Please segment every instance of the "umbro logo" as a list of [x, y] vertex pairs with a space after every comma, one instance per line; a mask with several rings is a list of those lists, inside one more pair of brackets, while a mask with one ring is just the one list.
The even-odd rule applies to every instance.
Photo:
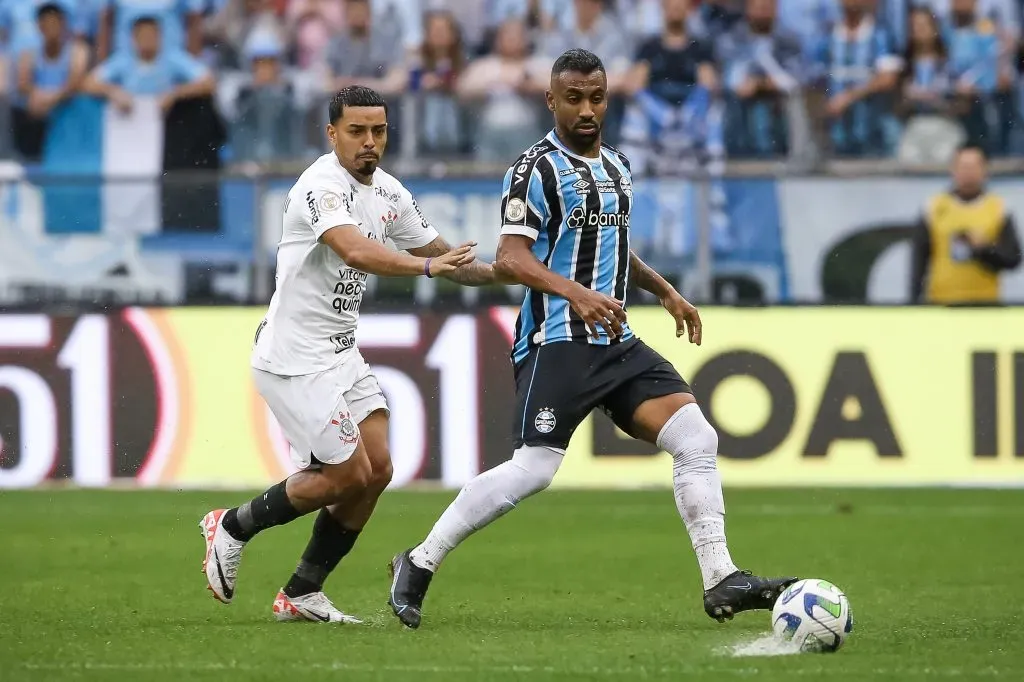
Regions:
[[586, 194], [590, 186], [589, 182], [583, 179], [579, 179], [574, 183], [571, 186], [577, 190], [577, 194], [581, 195]]

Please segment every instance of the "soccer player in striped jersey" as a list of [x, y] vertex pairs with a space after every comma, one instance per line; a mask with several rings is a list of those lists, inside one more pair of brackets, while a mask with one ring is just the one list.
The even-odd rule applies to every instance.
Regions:
[[607, 108], [607, 77], [600, 59], [586, 50], [572, 49], [555, 60], [546, 101], [555, 118], [555, 129], [523, 154], [506, 173], [501, 208], [503, 226], [494, 268], [498, 277], [527, 287], [512, 353], [517, 394], [515, 452], [510, 460], [469, 481], [420, 545], [393, 557], [390, 603], [399, 620], [411, 629], [420, 626], [423, 600], [432, 577], [448, 553], [475, 532], [514, 508], [520, 501], [546, 488], [558, 469], [573, 432], [594, 408], [602, 408], [622, 430], [634, 437], [653, 443], [672, 454], [676, 505], [690, 537], [702, 573], [705, 611], [720, 622], [743, 610], [771, 608], [780, 592], [796, 578], [761, 578], [734, 566], [726, 541], [722, 487], [716, 465], [718, 437], [696, 403], [690, 389], [671, 364], [635, 336], [628, 323], [624, 307], [628, 280], [656, 295], [675, 321], [677, 336], [688, 335], [690, 343], [701, 344], [701, 324], [697, 309], [629, 249], [632, 190], [629, 162], [624, 155], [601, 141], [601, 127]]

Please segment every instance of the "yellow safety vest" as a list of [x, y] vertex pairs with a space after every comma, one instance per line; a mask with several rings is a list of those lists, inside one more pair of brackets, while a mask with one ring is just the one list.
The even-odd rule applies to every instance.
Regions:
[[931, 255], [927, 291], [927, 301], [941, 304], [972, 303], [993, 303], [999, 300], [999, 275], [975, 260], [963, 257], [963, 248], [954, 246], [958, 236], [964, 233], [980, 233], [989, 243], [997, 240], [1006, 218], [1004, 200], [988, 192], [971, 201], [964, 201], [951, 193], [942, 193], [929, 202], [926, 218], [931, 242]]

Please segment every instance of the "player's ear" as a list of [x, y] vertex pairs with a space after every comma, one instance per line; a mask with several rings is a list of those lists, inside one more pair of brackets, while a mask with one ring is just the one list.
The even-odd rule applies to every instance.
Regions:
[[546, 90], [545, 94], [547, 107], [551, 112], [555, 112], [555, 104], [554, 95], [551, 90]]
[[330, 144], [333, 147], [335, 147], [337, 143], [336, 136], [336, 130], [333, 124], [328, 123], [326, 126], [326, 134]]

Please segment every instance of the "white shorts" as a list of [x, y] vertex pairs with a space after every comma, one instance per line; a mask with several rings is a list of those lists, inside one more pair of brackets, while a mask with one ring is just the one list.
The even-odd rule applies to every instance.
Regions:
[[377, 409], [387, 410], [386, 400], [372, 371], [357, 350], [353, 349], [349, 358], [331, 369], [309, 375], [283, 376], [253, 368], [252, 373], [257, 389], [275, 416], [290, 446], [290, 456], [299, 469], [315, 468], [322, 464], [339, 464], [348, 460], [356, 449], [359, 436], [358, 424]]

